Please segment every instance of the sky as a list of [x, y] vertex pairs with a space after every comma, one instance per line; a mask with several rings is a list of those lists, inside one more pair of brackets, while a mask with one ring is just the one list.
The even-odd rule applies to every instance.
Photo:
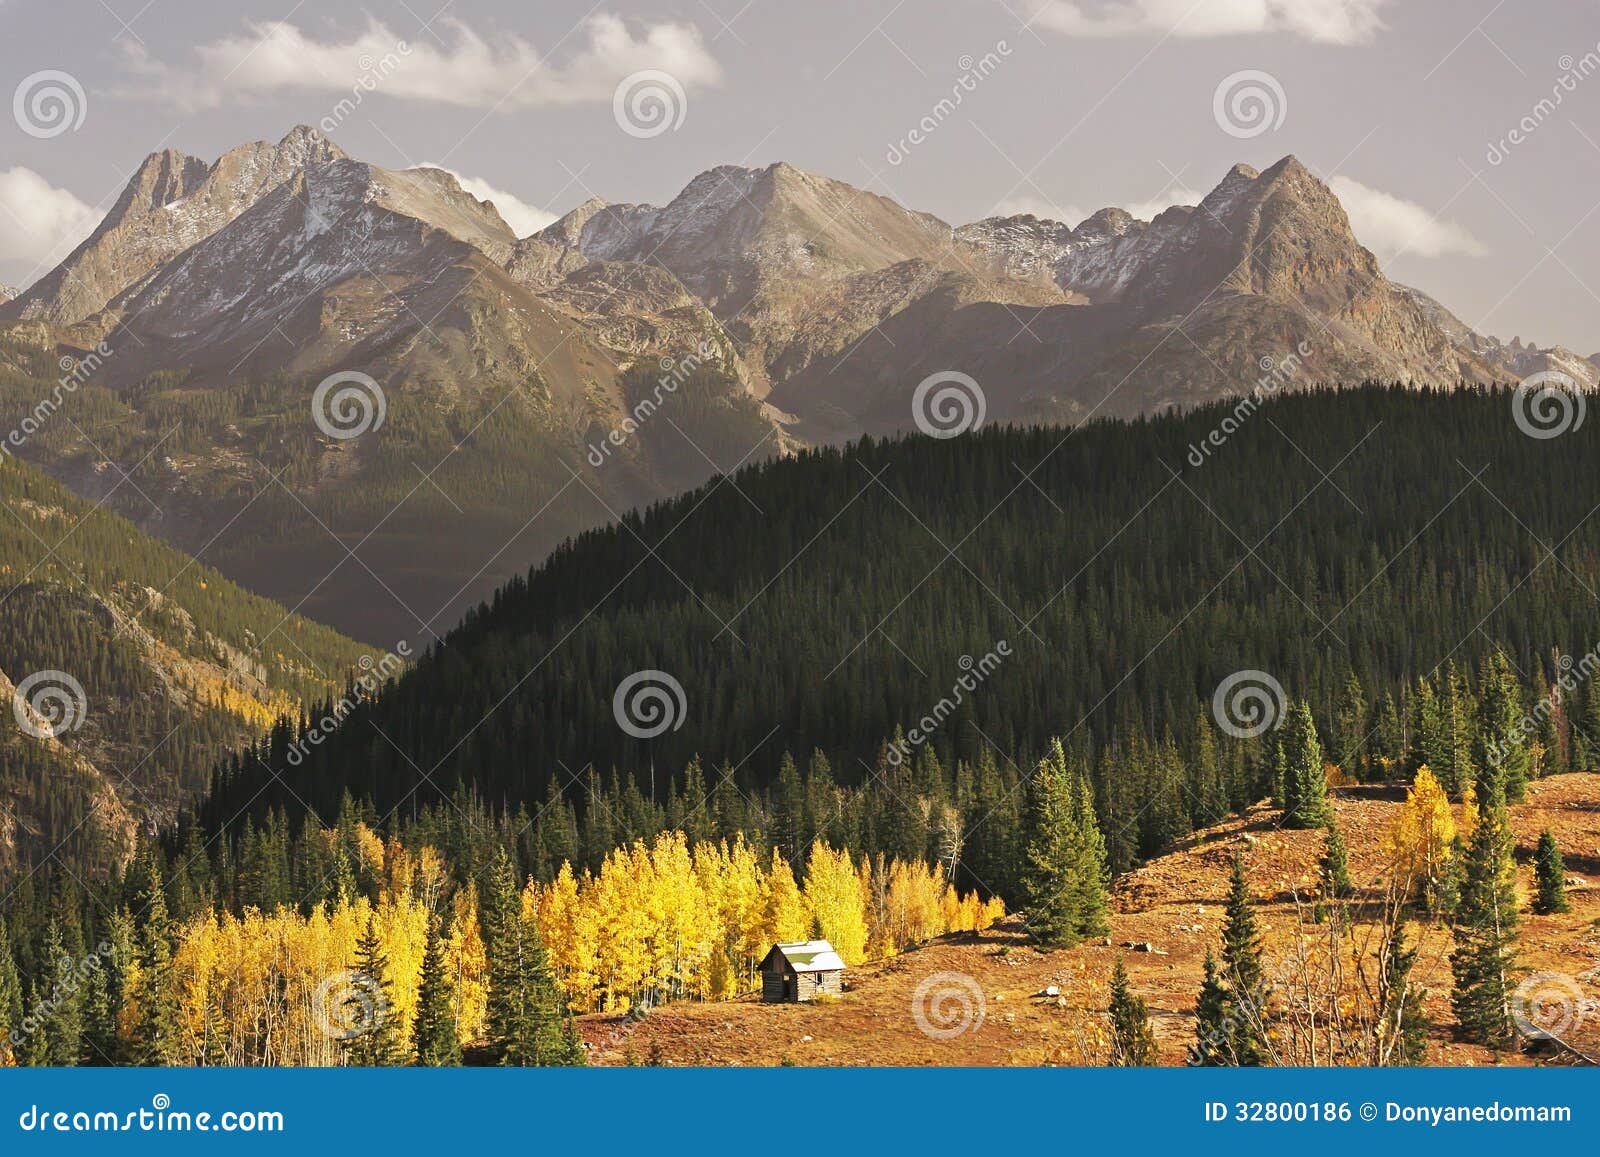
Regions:
[[1072, 222], [1108, 204], [1148, 216], [1170, 203], [1192, 203], [1240, 161], [1262, 168], [1291, 152], [1332, 186], [1391, 278], [1429, 291], [1479, 332], [1600, 352], [1600, 0], [597, 0], [317, 0], [0, 0], [0, 95], [11, 94], [11, 118], [0, 118], [0, 284], [27, 285], [88, 233], [147, 153], [171, 147], [208, 159], [248, 139], [276, 139], [297, 122], [320, 127], [351, 155], [391, 168], [436, 163], [494, 202], [521, 235], [587, 199], [663, 203], [706, 167], [790, 161], [961, 224], [1000, 212], [1033, 212]]

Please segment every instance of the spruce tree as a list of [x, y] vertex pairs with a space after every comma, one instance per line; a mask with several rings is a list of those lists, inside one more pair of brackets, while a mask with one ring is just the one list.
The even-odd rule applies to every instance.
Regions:
[[1242, 856], [1236, 853], [1233, 861], [1223, 935], [1222, 976], [1227, 989], [1232, 1026], [1229, 1041], [1234, 1063], [1245, 1066], [1260, 1065], [1266, 1058], [1263, 1036], [1268, 994], [1261, 958], [1261, 948], [1252, 905], [1249, 898]]
[[1385, 946], [1379, 994], [1383, 1017], [1380, 1041], [1386, 1048], [1382, 1060], [1406, 1066], [1418, 1066], [1426, 1063], [1429, 1023], [1425, 1008], [1426, 991], [1410, 983], [1410, 978], [1418, 950], [1406, 946], [1404, 922], [1397, 918]]
[[1331, 816], [1327, 828], [1324, 851], [1320, 864], [1323, 886], [1330, 897], [1340, 899], [1349, 896], [1354, 889], [1349, 870], [1347, 849], [1337, 822]]
[[522, 917], [516, 874], [508, 855], [502, 849], [492, 866], [482, 919], [489, 974], [487, 1018], [489, 1041], [502, 1065], [522, 1066], [583, 1065], [582, 1049], [551, 974], [536, 928]]
[[1111, 1052], [1111, 1065], [1119, 1067], [1143, 1067], [1155, 1064], [1157, 1055], [1154, 1035], [1145, 999], [1131, 992], [1124, 962], [1119, 956], [1113, 972], [1109, 1010], [1112, 1031]]
[[461, 1065], [462, 1055], [457, 1033], [452, 986], [447, 970], [442, 938], [436, 925], [430, 925], [422, 964], [413, 1037], [416, 1064], [425, 1067], [447, 1067]]
[[137, 997], [138, 1016], [133, 1032], [131, 1051], [136, 1064], [148, 1066], [172, 1066], [180, 1063], [180, 997], [173, 959], [173, 930], [167, 907], [162, 877], [152, 857], [146, 866], [137, 939], [139, 978]]
[[1455, 911], [1454, 950], [1450, 960], [1455, 983], [1451, 1001], [1461, 1030], [1466, 1039], [1498, 1049], [1511, 1043], [1514, 1034], [1511, 1001], [1516, 960], [1517, 909], [1513, 841], [1503, 800], [1496, 796], [1483, 801], [1479, 819], [1467, 845]]
[[1565, 889], [1565, 867], [1559, 848], [1551, 832], [1547, 829], [1540, 835], [1535, 858], [1535, 869], [1537, 888], [1534, 911], [1540, 914], [1564, 913], [1570, 910]]
[[1091, 790], [1084, 776], [1069, 769], [1064, 751], [1058, 739], [1035, 773], [1032, 786], [1028, 841], [1025, 852], [1024, 895], [1029, 929], [1041, 944], [1070, 947], [1090, 935], [1104, 934], [1108, 930], [1106, 849], [1095, 814]]
[[1324, 825], [1331, 813], [1327, 798], [1326, 774], [1323, 753], [1309, 706], [1301, 701], [1289, 707], [1281, 736], [1284, 766], [1284, 827], [1308, 829]]
[[1202, 1067], [1215, 1067], [1233, 1064], [1230, 1036], [1228, 996], [1214, 952], [1208, 949], [1204, 963], [1204, 979], [1196, 1003], [1196, 1043], [1189, 1051], [1189, 1064]]
[[400, 1065], [404, 1059], [400, 1048], [398, 1027], [394, 1020], [388, 961], [377, 932], [375, 918], [370, 913], [365, 927], [357, 942], [350, 989], [344, 996], [344, 1008], [341, 1020], [359, 1031], [341, 1042], [347, 1065], [358, 1067], [377, 1067]]

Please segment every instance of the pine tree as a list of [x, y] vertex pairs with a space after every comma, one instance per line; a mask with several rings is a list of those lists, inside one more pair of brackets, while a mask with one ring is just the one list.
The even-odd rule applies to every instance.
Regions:
[[403, 1063], [398, 1027], [394, 1022], [388, 960], [377, 931], [375, 916], [369, 913], [364, 930], [357, 942], [350, 991], [344, 996], [345, 1006], [341, 1020], [359, 1031], [342, 1042], [346, 1064], [357, 1067], [393, 1066]]
[[42, 980], [48, 985], [41, 990], [40, 980], [36, 980], [31, 1007], [45, 1010], [35, 1034], [38, 1044], [28, 1063], [58, 1067], [79, 1065], [83, 1057], [83, 989], [74, 981], [82, 955], [81, 942], [64, 931], [60, 916], [51, 920], [47, 928], [44, 952], [45, 973]]
[[443, 942], [436, 923], [431, 922], [422, 963], [413, 1038], [416, 1065], [428, 1067], [459, 1066], [463, 1060], [457, 1035], [453, 993], [444, 955]]
[[1229, 1043], [1236, 1065], [1251, 1066], [1262, 1064], [1266, 1054], [1262, 1038], [1268, 995], [1261, 958], [1261, 948], [1252, 905], [1249, 898], [1242, 856], [1236, 853], [1232, 867], [1223, 935], [1222, 972], [1227, 989], [1232, 1023]]
[[1535, 867], [1537, 890], [1534, 911], [1540, 914], [1564, 913], [1570, 910], [1565, 890], [1565, 867], [1559, 848], [1551, 832], [1547, 828], [1540, 836], [1535, 857]]
[[141, 912], [137, 938], [139, 981], [136, 997], [138, 1015], [131, 1042], [132, 1057], [137, 1064], [148, 1066], [169, 1066], [179, 1064], [180, 1002], [173, 961], [173, 929], [166, 902], [163, 879], [152, 857], [146, 866], [145, 885], [140, 897]]
[[1299, 829], [1316, 828], [1326, 823], [1331, 813], [1327, 798], [1326, 775], [1322, 749], [1308, 704], [1301, 702], [1290, 706], [1282, 731], [1282, 744], [1284, 755], [1284, 826]]
[[1090, 787], [1083, 776], [1070, 770], [1059, 739], [1034, 774], [1028, 842], [1025, 853], [1024, 895], [1030, 931], [1043, 945], [1070, 946], [1091, 935], [1102, 934], [1109, 928], [1106, 912], [1107, 867], [1105, 843], [1098, 826]]
[[1502, 651], [1496, 650], [1485, 663], [1479, 709], [1479, 727], [1474, 749], [1480, 779], [1479, 794], [1485, 794], [1482, 779], [1491, 769], [1501, 778], [1507, 802], [1520, 802], [1524, 797], [1529, 775], [1529, 755], [1522, 727], [1524, 713], [1521, 687], [1508, 659]]
[[1426, 992], [1411, 983], [1410, 978], [1418, 950], [1406, 946], [1404, 923], [1397, 917], [1385, 943], [1379, 987], [1379, 1003], [1382, 1009], [1383, 1021], [1379, 1040], [1383, 1053], [1379, 1060], [1417, 1067], [1426, 1063], [1429, 1023], [1425, 1009]]
[[1450, 960], [1455, 983], [1451, 1002], [1464, 1037], [1472, 1041], [1492, 1047], [1508, 1046], [1514, 1035], [1511, 1000], [1516, 960], [1516, 934], [1518, 919], [1512, 837], [1503, 800], [1493, 797], [1483, 801], [1480, 815], [1466, 848], [1453, 929], [1455, 947]]
[[1338, 899], [1348, 896], [1354, 889], [1349, 870], [1347, 849], [1337, 822], [1331, 816], [1327, 828], [1324, 852], [1320, 864], [1324, 888], [1331, 897]]
[[1229, 1039], [1230, 1035], [1228, 994], [1222, 980], [1215, 954], [1208, 949], [1204, 963], [1204, 980], [1196, 1002], [1196, 1043], [1189, 1051], [1189, 1063], [1196, 1066], [1213, 1067], [1229, 1065], [1233, 1063]]
[[582, 1050], [558, 992], [535, 926], [523, 918], [515, 871], [507, 854], [501, 850], [492, 866], [482, 919], [489, 974], [487, 1021], [489, 1041], [502, 1065], [526, 1066], [583, 1064]]
[[1155, 1064], [1157, 1055], [1154, 1035], [1145, 999], [1131, 992], [1124, 962], [1119, 956], [1113, 973], [1109, 1010], [1112, 1031], [1111, 1054], [1111, 1065], [1119, 1067], [1143, 1067]]

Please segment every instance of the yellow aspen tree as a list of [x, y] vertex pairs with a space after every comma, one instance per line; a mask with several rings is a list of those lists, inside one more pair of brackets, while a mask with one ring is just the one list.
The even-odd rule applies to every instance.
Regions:
[[770, 943], [803, 941], [809, 938], [811, 930], [811, 917], [790, 866], [775, 847], [772, 852], [769, 866], [762, 879], [761, 898], [761, 922], [762, 938], [770, 948]]
[[1431, 908], [1436, 906], [1445, 886], [1457, 828], [1447, 793], [1429, 767], [1424, 765], [1418, 769], [1404, 805], [1398, 811], [1385, 838], [1384, 851], [1394, 880], [1410, 893], [1419, 891]]
[[453, 896], [445, 946], [446, 965], [453, 983], [458, 1039], [465, 1044], [485, 1039], [488, 987], [488, 963], [479, 921], [476, 885], [470, 882]]
[[835, 852], [826, 842], [819, 841], [813, 845], [808, 861], [804, 898], [813, 916], [815, 929], [822, 938], [829, 940], [847, 965], [856, 965], [866, 959], [868, 931], [860, 879], [846, 851]]
[[553, 973], [574, 1012], [593, 1011], [596, 985], [596, 970], [594, 932], [587, 910], [580, 899], [579, 882], [574, 878], [570, 863], [564, 861], [555, 879], [539, 893], [538, 923]]

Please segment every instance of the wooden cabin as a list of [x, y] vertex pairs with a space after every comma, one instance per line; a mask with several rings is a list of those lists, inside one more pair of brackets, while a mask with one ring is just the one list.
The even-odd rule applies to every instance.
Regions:
[[843, 991], [842, 980], [845, 964], [831, 944], [824, 940], [775, 944], [761, 963], [763, 1002], [797, 1003], [810, 1001], [820, 996], [841, 996]]

